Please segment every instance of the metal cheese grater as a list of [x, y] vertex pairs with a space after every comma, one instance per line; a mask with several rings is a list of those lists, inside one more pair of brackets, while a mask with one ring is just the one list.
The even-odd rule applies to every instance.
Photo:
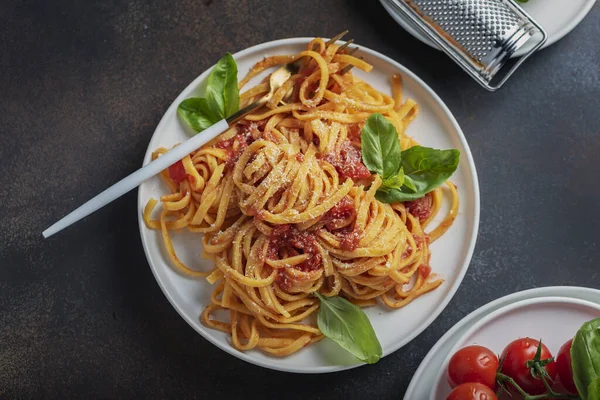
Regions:
[[[510, 0], [384, 0], [391, 8], [417, 27], [485, 88], [492, 91], [499, 89], [522, 63], [546, 41], [547, 35], [543, 28], [524, 11]], [[502, 76], [496, 76], [513, 54], [529, 40], [538, 40], [531, 37], [537, 32], [541, 32], [541, 38], [528, 52], [518, 59], [510, 69]]]

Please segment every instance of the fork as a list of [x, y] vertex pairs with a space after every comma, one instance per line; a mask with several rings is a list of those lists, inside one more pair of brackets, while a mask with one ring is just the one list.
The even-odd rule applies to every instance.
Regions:
[[[269, 92], [259, 99], [231, 115], [227, 120], [230, 125], [234, 124], [242, 118], [254, 110], [263, 106], [271, 99], [274, 94], [292, 75], [296, 74], [307, 57], [305, 56], [292, 62], [285, 64], [272, 73], [269, 80]], [[348, 29], [335, 36], [326, 42], [327, 46], [335, 43], [348, 33]], [[340, 46], [337, 51], [345, 50], [355, 41], [351, 39]], [[354, 66], [348, 63], [340, 72], [341, 75], [345, 74]], [[345, 54], [352, 54], [358, 50], [357, 45], [351, 49], [347, 50]], [[313, 46], [312, 50], [316, 50], [316, 46]], [[360, 59], [364, 58], [361, 55]]]
[[[268, 93], [251, 104], [241, 109], [227, 118], [221, 120], [205, 130], [172, 149], [155, 160], [116, 183], [64, 217], [48, 228], [42, 233], [45, 239], [85, 217], [132, 190], [148, 179], [158, 174], [187, 155], [215, 138], [248, 114], [266, 104], [273, 95], [293, 74], [297, 73], [305, 56], [299, 59], [282, 66], [272, 73], [269, 80], [270, 89]], [[327, 41], [327, 45], [333, 44], [344, 36], [349, 31], [345, 31]], [[348, 39], [337, 51], [345, 50], [353, 41]], [[341, 74], [348, 72], [353, 66], [348, 64], [341, 70]], [[346, 54], [354, 53], [359, 48], [355, 47], [350, 50], [346, 50]]]

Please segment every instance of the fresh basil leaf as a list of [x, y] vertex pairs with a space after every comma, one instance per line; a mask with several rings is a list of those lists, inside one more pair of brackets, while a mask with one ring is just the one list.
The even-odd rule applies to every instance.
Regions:
[[598, 400], [600, 392], [596, 392], [590, 391], [590, 388], [595, 389], [600, 387], [600, 347], [600, 317], [582, 325], [576, 334], [572, 342], [571, 353], [573, 374], [573, 378], [580, 396], [584, 400], [592, 399]]
[[405, 182], [405, 177], [403, 169], [401, 167], [397, 175], [383, 182], [383, 187], [386, 189], [390, 189], [395, 188], [400, 189], [403, 185]]
[[596, 378], [588, 387], [588, 396], [586, 400], [600, 400], [600, 378]]
[[361, 136], [363, 164], [373, 173], [379, 174], [382, 180], [382, 186], [377, 190], [376, 197], [379, 201], [387, 203], [399, 202], [419, 199], [432, 190], [444, 183], [454, 172], [458, 165], [460, 154], [459, 150], [440, 150], [419, 146], [414, 146], [402, 152], [397, 132], [393, 124], [380, 114], [372, 114], [367, 120], [362, 130]]
[[403, 192], [399, 189], [391, 189], [381, 188], [376, 191], [375, 198], [379, 201], [383, 203], [389, 204], [401, 202], [414, 199], [422, 197], [422, 195], [417, 195], [409, 193]]
[[404, 190], [410, 193], [415, 193], [417, 190], [415, 183], [410, 176], [405, 175], [404, 178]]
[[432, 190], [444, 183], [452, 174], [457, 168], [460, 156], [460, 152], [454, 149], [448, 150], [440, 150], [419, 146], [414, 146], [402, 152], [402, 167], [404, 171], [404, 185], [400, 188], [388, 188], [384, 187], [376, 192], [376, 198], [380, 201], [386, 203], [392, 203], [415, 200], [422, 197]]
[[381, 189], [376, 192], [375, 198], [383, 203], [389, 204], [416, 200], [421, 198], [425, 196], [428, 192], [416, 192], [412, 193], [408, 190], [406, 190], [406, 186], [404, 186], [400, 189]]
[[206, 94], [204, 98], [192, 98], [184, 100], [178, 107], [177, 113], [196, 133], [201, 132], [222, 119], [228, 117], [234, 113], [239, 109], [239, 94], [237, 78], [237, 66], [231, 54], [227, 53], [217, 63], [209, 75], [207, 83]]
[[423, 191], [426, 193], [445, 182], [454, 172], [457, 168], [460, 156], [460, 152], [456, 149], [442, 150], [419, 146], [414, 146], [402, 152], [402, 165], [405, 174], [410, 176], [415, 185], [417, 191]]
[[401, 165], [401, 150], [400, 143], [397, 132], [393, 124], [386, 119], [382, 114], [375, 113], [368, 118], [361, 132], [362, 154], [363, 163], [372, 172], [379, 174], [383, 181], [385, 181], [396, 178]]
[[460, 157], [460, 153], [457, 149], [441, 150], [419, 146], [414, 146], [402, 152], [402, 165], [405, 175], [409, 176], [414, 186], [415, 194], [420, 194], [419, 198], [444, 183], [454, 172], [457, 168]]
[[239, 94], [237, 76], [237, 66], [231, 54], [226, 53], [217, 63], [209, 75], [206, 92], [206, 96], [213, 118], [218, 118], [217, 120], [228, 117], [238, 110], [239, 106]]
[[376, 363], [382, 356], [382, 349], [374, 330], [368, 318], [361, 308], [355, 305], [343, 298], [338, 296], [332, 297], [326, 297], [318, 293], [315, 293], [320, 300], [320, 306], [317, 321], [318, 327], [324, 335], [333, 340], [360, 360], [369, 364]]
[[223, 93], [225, 104], [225, 117], [229, 117], [239, 110], [240, 97], [239, 93], [238, 80], [238, 72], [237, 65], [231, 54], [227, 53], [228, 65], [229, 65], [228, 72], [228, 76]]
[[178, 115], [196, 132], [201, 132], [220, 120], [218, 119], [214, 119], [211, 115], [210, 107], [209, 107], [207, 99], [203, 98], [189, 98], [180, 103], [177, 110]]

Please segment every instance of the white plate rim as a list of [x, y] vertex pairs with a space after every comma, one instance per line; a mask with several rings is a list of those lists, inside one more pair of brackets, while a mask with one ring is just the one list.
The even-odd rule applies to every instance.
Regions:
[[429, 351], [418, 367], [413, 376], [405, 393], [404, 400], [424, 399], [419, 397], [422, 393], [420, 386], [422, 384], [431, 387], [432, 382], [423, 376], [434, 367], [429, 366], [438, 353], [443, 350], [443, 361], [437, 361], [437, 369], [434, 376], [439, 376], [439, 371], [443, 366], [448, 354], [451, 352], [451, 348], [443, 349], [455, 339], [454, 344], [451, 344], [452, 348], [463, 336], [471, 328], [466, 328], [465, 332], [458, 334], [462, 328], [471, 324], [476, 324], [490, 313], [492, 313], [504, 307], [522, 300], [542, 297], [551, 298], [571, 298], [594, 303], [593, 298], [600, 302], [600, 290], [592, 288], [575, 286], [549, 286], [519, 291], [494, 300], [476, 309], [463, 318], [450, 328], [435, 344]]
[[559, 303], [580, 305], [594, 308], [600, 310], [600, 305], [586, 300], [561, 296], [547, 296], [543, 297], [537, 297], [528, 299], [524, 299], [504, 306], [492, 312], [472, 325], [468, 330], [464, 332], [450, 351], [446, 361], [449, 361], [450, 355], [456, 352], [459, 348], [459, 346], [465, 346], [464, 339], [470, 336], [476, 331], [485, 325], [507, 313], [512, 312], [520, 308], [524, 308], [533, 305], [548, 303]]
[[[425, 330], [441, 313], [453, 298], [463, 280], [472, 258], [478, 234], [480, 217], [480, 194], [478, 177], [472, 154], [463, 132], [451, 111], [436, 93], [421, 79], [409, 69], [388, 57], [374, 50], [363, 46], [359, 46], [361, 52], [384, 61], [412, 79], [436, 102], [457, 134], [457, 138], [465, 150], [465, 155], [472, 178], [470, 183], [473, 189], [473, 229], [468, 241], [466, 254], [453, 285], [449, 287], [447, 296], [436, 307], [426, 320], [415, 330], [389, 349], [384, 349], [383, 357], [389, 355], [408, 343]], [[217, 347], [235, 357], [255, 365], [274, 370], [297, 373], [327, 373], [341, 371], [356, 368], [367, 364], [360, 363], [349, 365], [320, 366], [313, 368], [284, 368], [264, 363], [243, 352], [239, 351], [231, 346], [224, 346], [211, 335], [197, 329], [195, 320], [187, 315], [171, 295], [151, 259], [146, 236], [144, 232], [145, 226], [141, 213], [138, 212], [138, 224], [143, 248], [150, 268], [162, 292], [180, 316], [198, 333], [204, 338]], [[306, 44], [315, 37], [297, 37], [271, 41], [252, 46], [233, 54], [233, 58], [244, 57], [253, 52], [263, 52], [271, 47], [287, 45], [291, 46]], [[167, 122], [167, 117], [182, 99], [183, 94], [191, 87], [198, 87], [215, 65], [206, 70], [183, 89], [164, 113], [153, 134], [149, 141], [150, 144]], [[152, 150], [149, 145], [144, 157], [143, 166], [150, 162]], [[138, 211], [144, 208], [144, 200], [138, 188]]]
[[[597, 0], [588, 0], [581, 8], [578, 14], [561, 28], [555, 35], [549, 35], [547, 41], [541, 46], [540, 50], [545, 48], [553, 44], [571, 32], [588, 14]], [[428, 38], [422, 34], [405, 19], [401, 16], [396, 14], [386, 2], [386, 0], [380, 0], [380, 2], [388, 14], [404, 29], [414, 37], [423, 43], [439, 51], [439, 47]], [[523, 47], [511, 56], [511, 58], [520, 57], [525, 54], [525, 47]], [[535, 19], [534, 15], [531, 16]]]

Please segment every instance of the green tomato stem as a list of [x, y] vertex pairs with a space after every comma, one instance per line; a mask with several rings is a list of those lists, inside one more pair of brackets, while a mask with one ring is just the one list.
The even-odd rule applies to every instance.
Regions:
[[539, 362], [535, 362], [533, 367], [539, 375], [541, 380], [548, 392], [549, 393], [545, 396], [549, 395], [551, 399], [552, 398], [557, 399], [578, 399], [581, 398], [577, 395], [573, 395], [557, 393], [553, 391], [545, 376], [543, 368]]
[[539, 363], [535, 362], [533, 367], [535, 368], [541, 379], [548, 393], [537, 395], [531, 395], [523, 390], [514, 380], [514, 379], [498, 371], [496, 375], [496, 380], [500, 383], [505, 383], [513, 387], [518, 393], [524, 397], [524, 400], [542, 400], [550, 398], [551, 399], [570, 399], [574, 400], [576, 399], [580, 399], [580, 397], [576, 395], [563, 394], [554, 392], [547, 381], [543, 374], [544, 373], [540, 370], [544, 367], [540, 367]]
[[521, 395], [525, 397], [529, 396], [529, 394], [524, 391], [512, 378], [500, 372], [497, 372], [496, 376], [496, 380], [501, 383], [507, 383], [517, 390]]

